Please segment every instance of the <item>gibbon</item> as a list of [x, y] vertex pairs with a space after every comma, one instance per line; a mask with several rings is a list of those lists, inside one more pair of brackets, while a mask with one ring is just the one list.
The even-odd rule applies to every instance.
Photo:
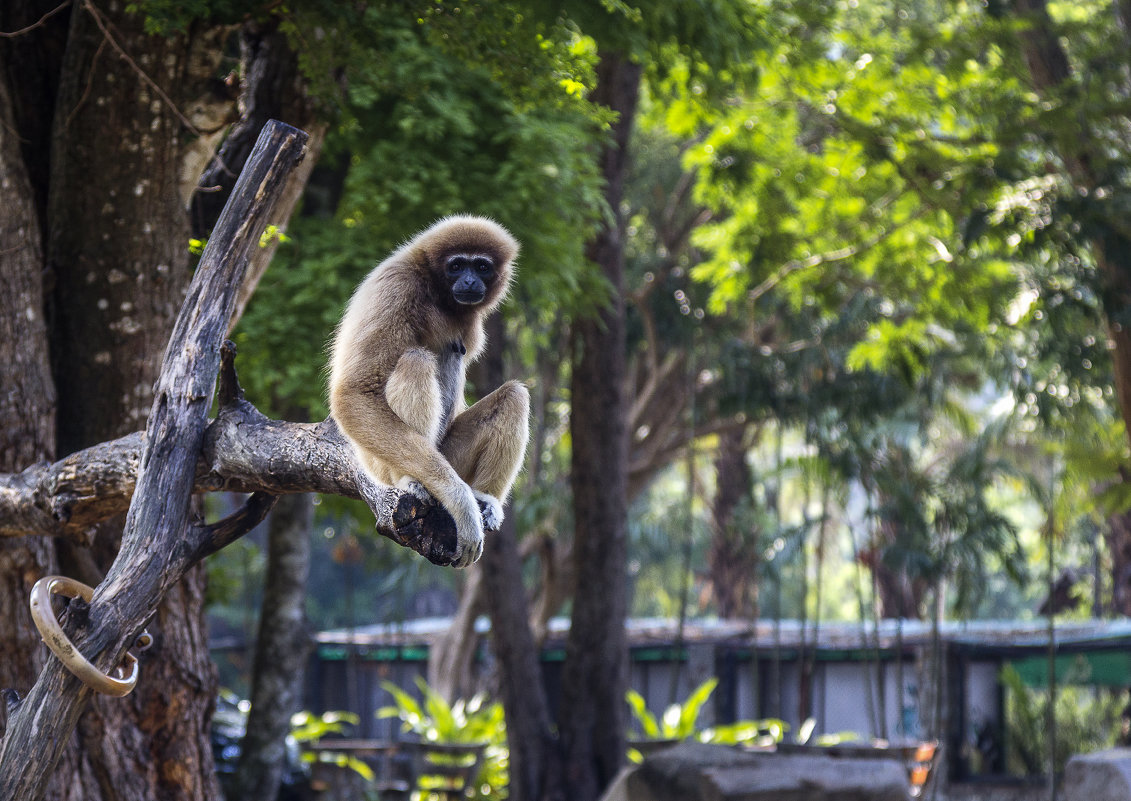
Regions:
[[391, 254], [362, 281], [349, 302], [332, 344], [329, 389], [331, 414], [356, 451], [360, 462], [375, 481], [408, 491], [427, 501], [434, 497], [453, 517], [457, 532], [456, 567], [474, 563], [482, 553], [484, 529], [497, 530], [503, 519], [502, 507], [521, 466], [528, 438], [529, 393], [521, 383], [511, 380], [467, 409], [464, 398], [466, 364], [478, 357], [484, 345], [483, 319], [505, 298], [519, 245], [502, 226], [479, 216], [452, 216], [437, 222]]

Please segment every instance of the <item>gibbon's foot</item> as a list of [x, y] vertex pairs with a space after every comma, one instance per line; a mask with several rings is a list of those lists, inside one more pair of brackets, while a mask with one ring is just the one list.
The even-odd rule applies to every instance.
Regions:
[[494, 531], [499, 531], [504, 518], [502, 503], [492, 495], [472, 489], [472, 491], [479, 505], [485, 530]]

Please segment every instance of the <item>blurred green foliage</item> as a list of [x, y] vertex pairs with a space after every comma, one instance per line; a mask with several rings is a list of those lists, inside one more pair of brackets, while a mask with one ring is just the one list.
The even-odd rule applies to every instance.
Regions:
[[468, 797], [483, 799], [500, 799], [506, 797], [508, 757], [504, 711], [501, 702], [488, 700], [486, 694], [478, 694], [469, 699], [458, 699], [450, 704], [422, 679], [418, 677], [416, 683], [420, 696], [419, 700], [409, 692], [389, 682], [383, 682], [382, 687], [393, 696], [395, 704], [378, 709], [377, 715], [381, 718], [396, 718], [402, 721], [403, 731], [417, 735], [421, 740], [434, 743], [448, 743], [481, 744], [486, 746], [473, 787], [468, 789]]
[[[801, 450], [759, 471], [741, 522], [766, 553], [759, 574], [785, 586], [774, 613], [798, 609], [819, 523], [838, 540], [824, 557], [842, 574], [852, 569], [846, 508], [853, 488], [867, 484], [868, 506], [852, 547], [924, 586], [948, 580], [955, 614], [986, 608], [985, 589], [993, 587], [995, 609], [1025, 613], [1023, 592], [1009, 600], [999, 574], [1022, 577], [1033, 554], [1032, 521], [1002, 507], [1033, 502], [1028, 474], [1042, 474], [1053, 461], [1067, 487], [1051, 499], [1058, 517], [1097, 520], [1131, 498], [1119, 476], [1129, 457], [1115, 403], [1106, 327], [1112, 311], [1090, 240], [1123, 225], [1128, 163], [1117, 80], [1126, 61], [1103, 4], [1050, 4], [1054, 24], [1074, 64], [1091, 65], [1050, 96], [1035, 93], [1019, 45], [1018, 22], [1005, 6], [955, 2], [579, 3], [438, 2], [342, 4], [309, 1], [273, 8], [303, 58], [304, 70], [331, 123], [324, 154], [303, 203], [237, 332], [242, 375], [252, 401], [276, 414], [324, 416], [324, 351], [345, 301], [360, 278], [404, 239], [443, 214], [464, 210], [496, 217], [524, 242], [518, 280], [505, 312], [509, 371], [530, 379], [535, 395], [533, 461], [517, 492], [520, 532], [561, 536], [568, 528], [568, 326], [607, 297], [608, 289], [585, 261], [585, 243], [605, 213], [595, 154], [611, 116], [588, 103], [601, 51], [620, 50], [645, 63], [645, 84], [631, 150], [626, 249], [633, 387], [646, 384], [648, 363], [679, 358], [695, 391], [687, 405], [672, 400], [671, 438], [697, 439], [699, 487], [669, 474], [633, 507], [638, 609], [674, 611], [685, 599], [671, 579], [684, 576], [683, 539], [697, 565], [709, 550], [712, 430], [739, 418], [755, 431], [784, 427]], [[1102, 191], [1079, 192], [1062, 154], [1081, 135], [1100, 142]], [[159, 27], [174, 13], [228, 15], [223, 3], [184, 6], [138, 3]], [[349, 535], [366, 514], [330, 499], [321, 508]], [[837, 503], [832, 524], [801, 506], [827, 490]], [[701, 571], [692, 577], [691, 610], [710, 612]], [[801, 477], [805, 459], [826, 463], [819, 481]], [[685, 454], [674, 446], [662, 452], [670, 465]]]
[[[1121, 715], [1126, 703], [1123, 693], [1067, 684], [1057, 688], [1054, 702], [1056, 742], [1052, 768], [1057, 775], [1062, 775], [1068, 759], [1075, 754], [1103, 750], [1114, 746], [1121, 727]], [[1008, 735], [1005, 739], [1007, 772], [1016, 775], [1040, 775], [1049, 772], [1049, 691], [1027, 686], [1013, 666], [1005, 665], [1000, 676], [1005, 690], [1005, 713]], [[1087, 676], [1076, 676], [1069, 678], [1086, 684]]]

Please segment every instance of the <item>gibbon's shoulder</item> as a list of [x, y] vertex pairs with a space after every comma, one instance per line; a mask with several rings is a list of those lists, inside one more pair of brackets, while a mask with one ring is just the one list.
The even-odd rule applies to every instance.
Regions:
[[492, 256], [500, 267], [513, 261], [519, 250], [519, 243], [503, 226], [488, 218], [474, 215], [459, 214], [442, 218], [404, 244], [393, 257], [415, 262], [430, 262], [448, 253], [479, 253]]

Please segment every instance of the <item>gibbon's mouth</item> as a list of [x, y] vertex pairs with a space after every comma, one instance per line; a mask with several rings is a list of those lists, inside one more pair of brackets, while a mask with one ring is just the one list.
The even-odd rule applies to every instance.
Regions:
[[456, 301], [462, 305], [475, 305], [481, 303], [485, 297], [485, 293], [481, 292], [455, 292], [453, 295]]

